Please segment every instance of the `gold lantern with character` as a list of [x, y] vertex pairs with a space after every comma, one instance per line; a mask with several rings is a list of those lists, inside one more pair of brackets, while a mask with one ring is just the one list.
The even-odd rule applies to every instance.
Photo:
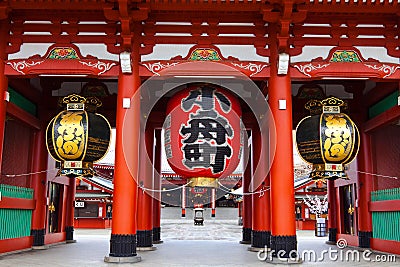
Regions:
[[309, 177], [315, 180], [324, 179], [336, 179], [338, 178], [349, 179], [345, 173], [346, 167], [356, 156], [359, 148], [359, 132], [356, 126], [349, 116], [341, 112], [341, 108], [345, 107], [345, 101], [334, 97], [331, 97], [321, 101], [317, 100], [310, 100], [305, 107], [310, 111], [311, 115], [301, 120], [297, 126], [296, 131], [296, 143], [299, 154], [303, 160], [312, 165], [312, 171]]
[[97, 108], [103, 104], [95, 97], [90, 97], [86, 98], [75, 94], [62, 98], [62, 104], [66, 105], [66, 109], [57, 114], [50, 122], [46, 131], [46, 140], [48, 152], [56, 161], [61, 162], [60, 174], [73, 177], [78, 176], [94, 176], [93, 163], [102, 159], [108, 151], [111, 135], [111, 128], [106, 118], [95, 112]]

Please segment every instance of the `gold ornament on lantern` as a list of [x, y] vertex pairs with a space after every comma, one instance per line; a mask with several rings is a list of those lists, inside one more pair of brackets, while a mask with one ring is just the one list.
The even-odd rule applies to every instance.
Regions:
[[359, 133], [356, 126], [349, 116], [341, 112], [341, 108], [346, 106], [344, 101], [335, 97], [331, 97], [321, 101], [317, 100], [311, 100], [307, 102], [305, 108], [309, 110], [311, 115], [300, 121], [296, 129], [296, 143], [299, 154], [304, 161], [312, 165], [312, 170], [310, 177], [315, 180], [322, 179], [335, 179], [339, 178], [348, 179], [345, 172], [346, 168], [345, 165], [350, 163], [356, 157], [359, 147]]

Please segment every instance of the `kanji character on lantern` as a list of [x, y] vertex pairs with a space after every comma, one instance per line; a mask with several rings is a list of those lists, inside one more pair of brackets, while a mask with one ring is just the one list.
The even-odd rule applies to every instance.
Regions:
[[164, 124], [165, 136], [165, 148], [168, 161], [175, 172], [192, 181], [191, 186], [201, 185], [197, 182], [202, 179], [201, 186], [215, 186], [215, 178], [227, 176], [234, 171], [240, 159], [242, 142], [241, 135], [241, 125], [240, 121], [241, 113], [240, 106], [236, 98], [229, 93], [217, 87], [206, 84], [194, 88], [192, 87], [177, 94], [172, 98], [168, 104], [167, 111], [168, 115]]

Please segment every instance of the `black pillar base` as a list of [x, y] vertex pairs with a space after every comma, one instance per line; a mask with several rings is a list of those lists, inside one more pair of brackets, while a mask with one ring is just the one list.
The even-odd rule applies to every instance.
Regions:
[[251, 246], [257, 248], [265, 248], [270, 246], [271, 231], [256, 231], [252, 230], [251, 235]]
[[67, 226], [65, 227], [66, 237], [66, 241], [70, 241], [74, 240], [73, 235], [74, 231], [74, 227], [72, 226]]
[[152, 240], [153, 239], [152, 230], [137, 230], [137, 235], [136, 233], [137, 239], [137, 247], [150, 247], [153, 245]]
[[337, 241], [337, 228], [330, 228], [328, 229], [329, 233], [329, 236], [328, 241], [332, 243], [336, 243]]
[[370, 231], [360, 231], [358, 232], [359, 242], [359, 247], [364, 248], [370, 248], [370, 240], [372, 237], [372, 232]]
[[156, 227], [152, 229], [152, 239], [153, 243], [161, 241], [161, 227]]
[[245, 244], [251, 244], [251, 235], [252, 229], [250, 228], [243, 228], [242, 231], [242, 241], [240, 241], [240, 243]]
[[31, 232], [31, 236], [33, 236], [33, 242], [32, 246], [44, 246], [45, 244], [45, 229], [32, 229]]
[[[273, 252], [271, 256], [276, 257], [278, 252], [280, 258], [287, 258], [294, 257], [297, 255], [297, 239], [296, 235], [292, 236], [272, 236], [271, 234], [271, 249]], [[294, 254], [293, 250], [294, 252], [295, 250], [296, 254]], [[293, 255], [290, 254], [293, 253]]]
[[132, 257], [137, 255], [136, 252], [136, 235], [125, 235], [111, 234], [110, 245], [110, 254], [108, 254], [112, 257]]

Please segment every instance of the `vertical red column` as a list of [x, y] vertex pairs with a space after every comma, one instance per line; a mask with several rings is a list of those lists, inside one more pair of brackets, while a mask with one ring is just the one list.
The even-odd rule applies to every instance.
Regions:
[[280, 251], [282, 257], [288, 258], [291, 251], [297, 249], [297, 245], [295, 221], [294, 186], [293, 147], [292, 132], [293, 128], [292, 119], [292, 106], [291, 81], [289, 73], [278, 75], [278, 57], [276, 43], [271, 44], [271, 55], [270, 59], [271, 65], [271, 76], [269, 81], [268, 100], [275, 121], [276, 135], [276, 149], [270, 173], [271, 193], [271, 209], [272, 213], [271, 228], [271, 249], [277, 253]]
[[6, 116], [6, 111], [7, 105], [6, 96], [8, 88], [8, 80], [4, 73], [5, 71], [5, 60], [7, 60], [6, 48], [8, 43], [9, 29], [9, 20], [1, 20], [0, 23], [0, 173], [2, 169], [1, 163], [2, 164], [3, 145], [4, 139], [5, 122]]
[[[247, 145], [247, 141], [245, 148], [249, 153], [249, 158], [244, 172], [243, 183], [243, 198], [242, 219], [243, 223], [242, 232], [242, 240], [239, 242], [242, 244], [251, 244], [252, 217], [252, 197], [249, 193], [249, 191], [252, 175], [251, 162], [252, 158], [251, 154], [251, 150]], [[245, 150], [245, 155], [247, 153]]]
[[185, 210], [186, 206], [186, 186], [182, 186], [182, 196], [181, 211], [181, 218], [186, 217], [186, 208]]
[[328, 180], [327, 182], [328, 198], [328, 224], [329, 238], [327, 242], [327, 243], [332, 244], [336, 244], [337, 238], [337, 213], [338, 211], [336, 207], [336, 192], [333, 180]]
[[48, 156], [46, 148], [45, 139], [45, 130], [41, 130], [34, 133], [33, 142], [34, 142], [32, 158], [32, 172], [34, 173], [31, 178], [31, 186], [34, 190], [35, 208], [32, 213], [32, 221], [31, 234], [33, 237], [33, 242], [32, 246], [36, 249], [43, 249], [45, 244], [46, 213], [46, 208], [47, 200], [46, 196], [47, 188], [47, 176], [46, 172], [40, 172], [47, 169], [47, 160]]
[[211, 209], [212, 207], [211, 217], [215, 217], [216, 215], [216, 190], [215, 188], [211, 188]]
[[244, 226], [243, 225], [243, 217], [242, 213], [243, 207], [243, 201], [239, 201], [241, 202], [238, 202], [238, 225]]
[[76, 178], [74, 177], [69, 177], [69, 182], [66, 201], [66, 212], [67, 210], [66, 219], [66, 225], [65, 229], [66, 233], [66, 242], [69, 243], [73, 243], [77, 241], [73, 239], [75, 238], [73, 236], [74, 228], [74, 202], [76, 190]]
[[161, 180], [161, 152], [162, 154], [161, 147], [161, 130], [157, 129], [155, 131], [155, 139], [156, 145], [155, 143], [154, 158], [154, 169], [155, 167], [154, 176], [154, 186], [155, 192], [153, 200], [153, 244], [158, 244], [162, 243], [161, 238]]
[[[252, 139], [253, 141], [253, 173], [254, 177], [253, 182], [257, 183], [255, 191], [257, 193], [252, 195], [252, 221], [251, 244], [249, 250], [257, 252], [270, 246], [271, 229], [270, 224], [270, 192], [269, 188], [268, 165], [269, 164], [268, 157], [268, 145], [262, 143], [262, 137], [259, 130], [254, 130]], [[257, 184], [262, 181], [260, 185]]]
[[145, 131], [144, 135], [141, 136], [140, 149], [139, 182], [139, 188], [137, 204], [138, 205], [137, 222], [137, 248], [142, 251], [153, 250], [157, 249], [153, 245], [152, 241], [153, 239], [152, 235], [153, 227], [153, 204], [152, 200], [153, 186], [153, 167], [152, 163], [153, 157], [154, 133], [154, 128], [148, 127]]
[[368, 208], [368, 204], [371, 200], [371, 193], [374, 189], [374, 178], [370, 173], [374, 173], [372, 157], [372, 150], [371, 139], [370, 135], [364, 132], [360, 132], [360, 145], [361, 145], [358, 156], [358, 168], [361, 172], [358, 173], [358, 223], [359, 229], [358, 233], [359, 241], [359, 247], [366, 248], [370, 248], [370, 240], [372, 237], [372, 215]]
[[[112, 229], [110, 243], [110, 251], [109, 256], [104, 257], [106, 262], [136, 262], [141, 260], [136, 251], [136, 233], [137, 227], [136, 223], [137, 213], [137, 184], [139, 155], [140, 112], [140, 96], [138, 91], [141, 83], [139, 75], [139, 42], [135, 41], [131, 54], [132, 62], [132, 73], [124, 73], [120, 70], [118, 85], [117, 107], [116, 114], [116, 137], [115, 160], [113, 207], [113, 212]], [[130, 112], [130, 117], [126, 119], [128, 112]], [[124, 140], [123, 128], [125, 132], [125, 139]], [[130, 101], [130, 105], [126, 105], [126, 103]], [[129, 131], [129, 139], [126, 135]]]

